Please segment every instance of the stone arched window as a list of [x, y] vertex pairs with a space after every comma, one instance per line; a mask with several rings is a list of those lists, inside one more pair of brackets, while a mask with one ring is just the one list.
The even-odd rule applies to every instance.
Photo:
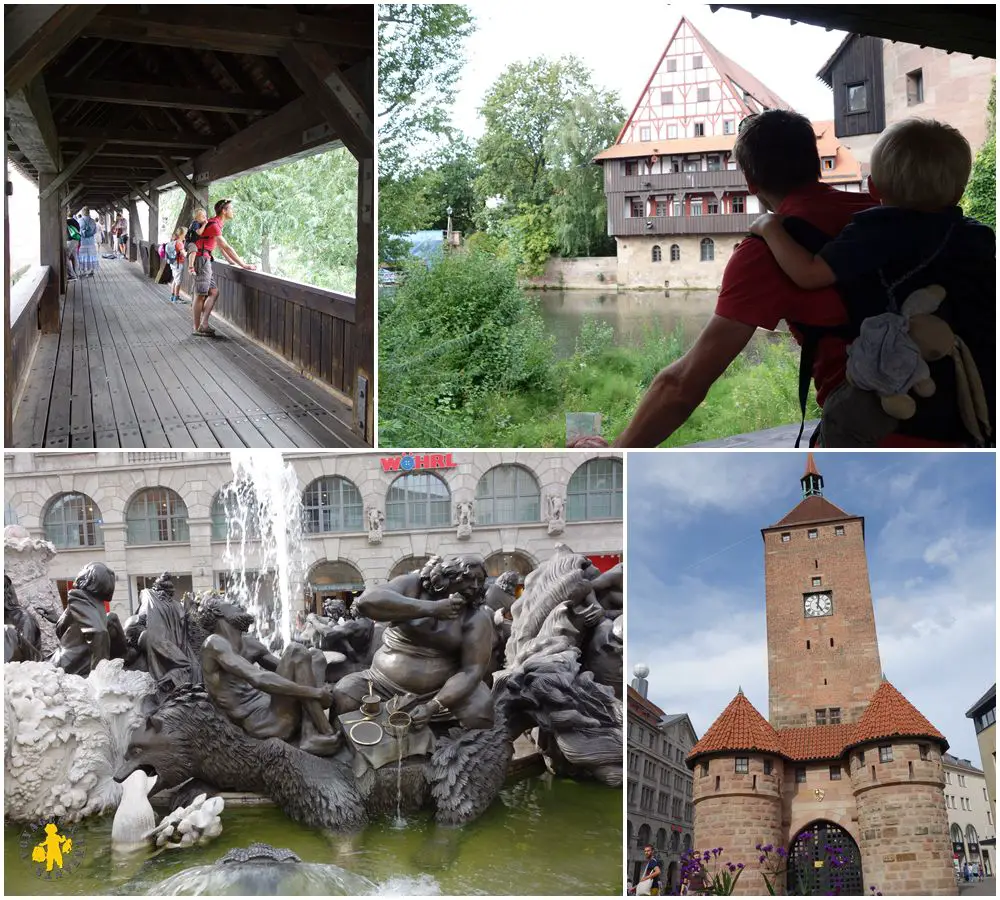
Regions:
[[540, 488], [534, 475], [526, 468], [516, 465], [501, 465], [488, 470], [479, 480], [476, 490], [476, 521], [478, 525], [511, 524], [540, 521]]
[[363, 502], [360, 492], [352, 482], [340, 476], [323, 476], [311, 482], [306, 488], [303, 494], [303, 532], [309, 534], [331, 532], [363, 531]]
[[688, 853], [691, 849], [692, 843], [692, 837], [690, 833], [685, 833], [683, 840], [683, 850]]
[[127, 544], [141, 544], [163, 542], [189, 542], [188, 512], [184, 502], [177, 493], [168, 488], [159, 486], [142, 490], [133, 497], [126, 511]]
[[680, 247], [676, 244], [672, 244], [670, 248], [670, 261], [675, 262], [680, 260]]
[[659, 828], [656, 834], [655, 846], [657, 850], [661, 850], [666, 849], [667, 841], [667, 834], [665, 829]]
[[567, 490], [567, 521], [582, 521], [602, 519], [621, 519], [623, 512], [623, 465], [619, 459], [599, 458], [590, 460], [577, 468], [570, 480]]
[[979, 841], [977, 831], [974, 826], [970, 824], [966, 828], [965, 834], [967, 845], [978, 845]]
[[43, 518], [46, 539], [59, 548], [67, 548], [103, 545], [102, 516], [99, 507], [87, 494], [70, 492], [58, 495], [51, 500], [47, 506]]
[[248, 540], [260, 540], [259, 506], [252, 484], [248, 481], [228, 482], [216, 493], [211, 506], [211, 538], [214, 542], [229, 539], [240, 541], [244, 534]]
[[637, 838], [637, 845], [640, 850], [647, 845], [651, 843], [651, 829], [648, 824], [644, 824], [639, 827]]
[[714, 241], [710, 238], [705, 237], [701, 240], [700, 245], [701, 261], [714, 261]]
[[961, 826], [954, 822], [950, 827], [950, 836], [951, 840], [956, 846], [956, 852], [962, 852], [958, 849], [958, 845], [964, 845], [964, 837]]
[[660, 245], [654, 245], [652, 248], [652, 262], [660, 262], [662, 259], [662, 253]]
[[680, 845], [680, 833], [675, 831], [671, 832], [670, 847], [671, 852], [678, 852]]
[[393, 567], [389, 574], [390, 580], [401, 575], [408, 574], [422, 569], [431, 558], [428, 556], [409, 556], [398, 561]]
[[399, 475], [392, 483], [387, 493], [385, 514], [386, 518], [385, 527], [387, 531], [425, 528], [446, 527], [451, 523], [451, 496], [449, 488], [445, 481], [437, 475], [425, 472]]

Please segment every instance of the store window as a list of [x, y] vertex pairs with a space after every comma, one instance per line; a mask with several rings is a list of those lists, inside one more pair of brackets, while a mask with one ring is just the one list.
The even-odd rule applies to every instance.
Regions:
[[399, 476], [389, 487], [386, 502], [386, 531], [393, 531], [409, 529], [446, 527], [451, 524], [451, 495], [447, 484], [439, 476], [428, 473], [413, 473]]
[[488, 470], [479, 480], [476, 490], [476, 524], [483, 525], [525, 523], [540, 521], [540, 488], [534, 475], [526, 468], [515, 465], [501, 465]]
[[339, 476], [324, 476], [313, 481], [307, 486], [303, 494], [303, 531], [308, 534], [338, 532], [350, 532], [363, 530], [363, 502], [357, 487], [349, 480]]

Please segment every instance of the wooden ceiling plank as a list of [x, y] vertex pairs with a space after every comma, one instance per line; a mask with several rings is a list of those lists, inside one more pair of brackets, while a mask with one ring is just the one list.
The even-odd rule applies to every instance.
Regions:
[[56, 129], [48, 99], [41, 77], [37, 76], [22, 89], [6, 93], [5, 116], [8, 123], [7, 130], [19, 149], [39, 173], [56, 174], [61, 167], [61, 157]]
[[61, 130], [59, 137], [60, 142], [90, 140], [101, 137], [109, 144], [116, 144], [120, 143], [163, 148], [207, 149], [216, 145], [210, 137], [192, 132], [158, 132], [136, 129], [116, 128], [95, 128], [68, 126]]
[[87, 24], [84, 34], [132, 42], [198, 49], [276, 56], [291, 40], [320, 42], [326, 44], [373, 51], [374, 19], [371, 24], [316, 15], [297, 15], [290, 9], [278, 11], [241, 6], [227, 6], [224, 20], [199, 17], [179, 22], [176, 10], [149, 5], [141, 13], [119, 8], [110, 8]]
[[104, 142], [100, 140], [89, 141], [85, 146], [39, 194], [40, 201], [44, 201], [60, 190], [78, 171], [98, 153]]
[[374, 132], [370, 108], [361, 95], [347, 80], [324, 48], [318, 45], [295, 42], [279, 57], [307, 98], [313, 101], [324, 116], [356, 158], [364, 158], [373, 156]]
[[250, 96], [218, 90], [189, 90], [181, 86], [173, 86], [74, 79], [47, 79], [47, 85], [50, 96], [88, 100], [106, 103], [162, 108], [193, 109], [218, 112], [232, 112], [253, 115], [261, 115], [276, 112], [282, 105], [279, 99], [257, 95]]
[[5, 61], [5, 90], [9, 94], [18, 92], [40, 75], [49, 63], [74, 41], [103, 9], [102, 4], [82, 5], [15, 4], [5, 9], [4, 21]]

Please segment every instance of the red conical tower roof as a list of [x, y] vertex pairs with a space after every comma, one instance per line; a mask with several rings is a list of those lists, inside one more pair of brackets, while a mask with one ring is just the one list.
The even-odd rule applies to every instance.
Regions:
[[699, 756], [710, 753], [742, 751], [751, 751], [780, 754], [781, 750], [777, 732], [740, 690], [735, 697], [691, 751], [687, 758], [689, 765]]
[[856, 725], [853, 737], [853, 745], [899, 736], [916, 737], [927, 737], [940, 741], [946, 750], [949, 744], [942, 734], [888, 681], [883, 681], [873, 696], [867, 708]]
[[813, 453], [809, 452], [807, 455], [807, 461], [804, 475], [813, 475], [819, 477], [820, 474], [816, 466]]

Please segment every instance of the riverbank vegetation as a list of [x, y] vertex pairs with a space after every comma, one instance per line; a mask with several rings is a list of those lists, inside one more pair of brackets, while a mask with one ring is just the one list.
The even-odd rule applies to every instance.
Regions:
[[[604, 436], [611, 440], [624, 428], [653, 377], [665, 365], [680, 357], [686, 348], [679, 329], [668, 333], [653, 326], [626, 347], [614, 345], [613, 328], [596, 320], [586, 321], [572, 356], [557, 361], [541, 318], [538, 301], [518, 290], [515, 262], [476, 250], [447, 255], [432, 268], [412, 267], [397, 290], [380, 301], [379, 380], [380, 443], [387, 446], [493, 446], [556, 447], [564, 445], [566, 412], [601, 412]], [[704, 403], [665, 446], [679, 446], [798, 421], [797, 384], [798, 350], [789, 335], [760, 335], [712, 388]], [[807, 415], [819, 416], [813, 400]]]

